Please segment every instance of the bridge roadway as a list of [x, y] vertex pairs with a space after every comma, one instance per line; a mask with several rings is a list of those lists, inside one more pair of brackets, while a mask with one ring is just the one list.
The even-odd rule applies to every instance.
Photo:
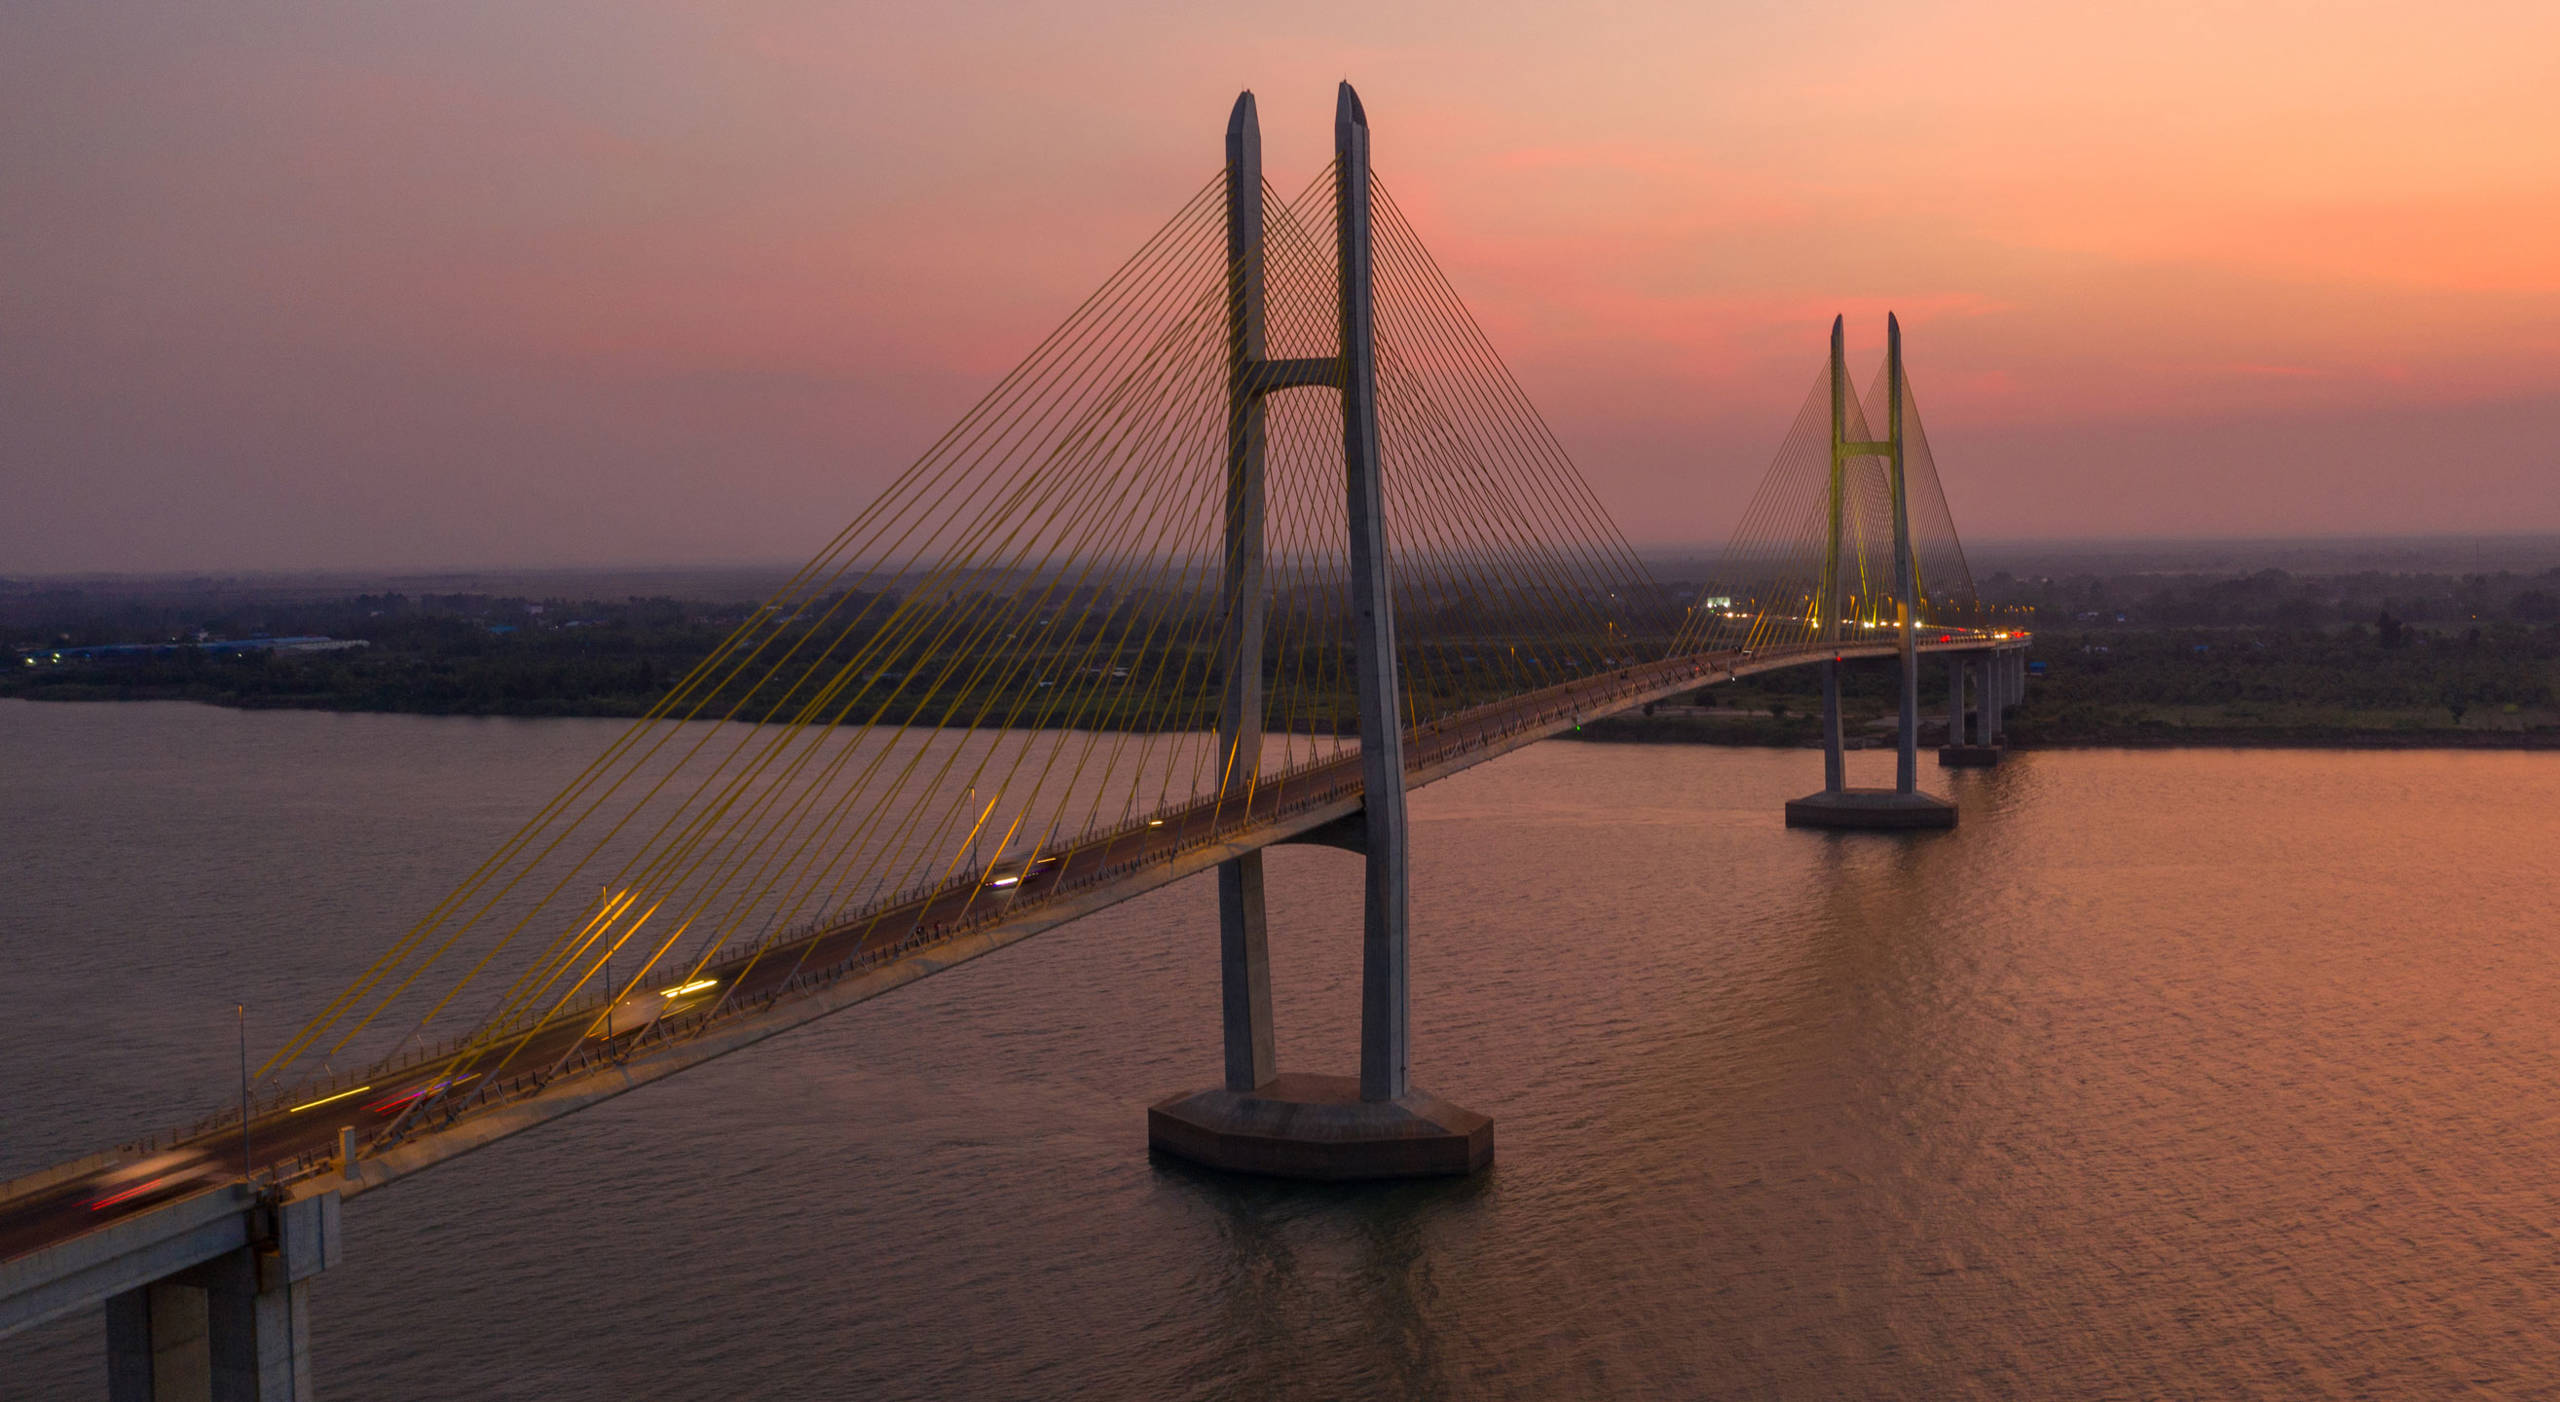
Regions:
[[[764, 951], [741, 947], [722, 954], [699, 977], [718, 980], [701, 1003], [606, 1039], [594, 1035], [604, 1018], [601, 999], [509, 1033], [303, 1088], [295, 1099], [253, 1110], [249, 1135], [260, 1179], [290, 1197], [324, 1190], [352, 1197], [476, 1148], [1256, 850], [1288, 841], [1345, 841], [1323, 831], [1361, 809], [1360, 763], [1355, 752], [1262, 778], [1248, 796], [1211, 796], [1061, 846], [1056, 863], [998, 892], [977, 872]], [[1419, 787], [1594, 719], [1724, 680], [1818, 661], [1896, 656], [1892, 633], [1865, 644], [1692, 654], [1571, 681], [1446, 718], [1408, 733], [1407, 788]], [[10, 1268], [125, 1218], [179, 1205], [196, 1194], [240, 1191], [241, 1135], [235, 1114], [149, 1152], [173, 1159], [158, 1179], [90, 1160], [0, 1185], [0, 1297], [10, 1294]], [[2023, 635], [1933, 631], [1929, 654], [2024, 645]], [[452, 1076], [467, 1077], [408, 1116], [366, 1108], [416, 1097]], [[77, 1301], [30, 1317], [0, 1308], [0, 1335], [80, 1305]], [[351, 1167], [338, 1156], [340, 1127], [354, 1125], [363, 1148]], [[101, 1208], [94, 1202], [131, 1189], [130, 1197]]]

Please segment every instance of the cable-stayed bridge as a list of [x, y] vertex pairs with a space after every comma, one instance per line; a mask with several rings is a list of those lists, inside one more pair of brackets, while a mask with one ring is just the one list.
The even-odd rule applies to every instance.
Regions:
[[[1348, 85], [1339, 94], [1335, 162], [1293, 196], [1264, 181], [1252, 95], [1238, 99], [1222, 168], [1019, 366], [622, 736], [432, 908], [384, 936], [379, 957], [243, 1077], [242, 1103], [181, 1130], [0, 1185], [0, 1333], [104, 1303], [113, 1397], [306, 1397], [310, 1386], [304, 1283], [337, 1257], [340, 1204], [481, 1146], [1178, 880], [1214, 872], [1220, 904], [1224, 1079], [1149, 1110], [1155, 1148], [1233, 1170], [1325, 1179], [1469, 1172], [1490, 1161], [1492, 1122], [1409, 1084], [1405, 792], [1594, 719], [1758, 672], [1815, 664], [1825, 675], [1826, 781], [1787, 821], [1838, 827], [1948, 826], [1955, 809], [1917, 788], [1921, 654], [1947, 656], [1950, 763], [1990, 761], [2024, 642], [1979, 606], [1904, 368], [1898, 326], [1866, 392], [1849, 384], [1842, 327], [1706, 593], [1676, 600], [1645, 570], [1370, 167], [1368, 123]], [[1346, 848], [1365, 863], [1362, 1042], [1356, 1078], [1283, 1072], [1274, 1062], [1261, 853], [1291, 841]], [[1898, 783], [1868, 792], [1843, 787], [1837, 671], [1864, 657], [1901, 662]]]

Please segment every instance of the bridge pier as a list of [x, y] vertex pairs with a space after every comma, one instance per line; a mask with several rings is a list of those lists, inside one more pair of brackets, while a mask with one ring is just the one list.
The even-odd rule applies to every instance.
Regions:
[[1832, 403], [1829, 532], [1822, 610], [1836, 637], [1842, 609], [1840, 563], [1846, 463], [1851, 456], [1885, 456], [1888, 460], [1895, 549], [1895, 584], [1902, 669], [1895, 787], [1888, 789], [1854, 789], [1846, 787], [1837, 656], [1823, 661], [1825, 787], [1821, 792], [1787, 802], [1784, 815], [1787, 826], [1872, 830], [1951, 828], [1957, 819], [1955, 804], [1916, 789], [1918, 659], [1915, 629], [1919, 603], [1904, 484], [1903, 389], [1899, 321], [1889, 315], [1887, 369], [1890, 402], [1887, 440], [1850, 442], [1846, 434], [1848, 397], [1843, 319], [1834, 317], [1829, 375]]
[[1217, 874], [1220, 900], [1222, 1015], [1226, 1089], [1248, 1093], [1276, 1075], [1276, 1049], [1270, 990], [1267, 925], [1263, 887], [1263, 853], [1257, 850], [1221, 864]]
[[105, 1300], [109, 1402], [307, 1402], [314, 1396], [308, 1315], [309, 1280], [338, 1259], [339, 1196], [333, 1192], [255, 1211], [274, 1213], [273, 1239], [234, 1249]]
[[1840, 658], [1832, 657], [1819, 664], [1823, 703], [1822, 736], [1824, 753], [1825, 793], [1841, 793], [1845, 787], [1844, 737], [1840, 703]]
[[1992, 652], [1983, 659], [1985, 687], [1984, 710], [1985, 742], [1996, 749], [2004, 745], [2005, 711], [2011, 702], [2006, 653]]
[[[2003, 751], [1991, 737], [1993, 713], [1990, 658], [1995, 654], [1979, 653], [1968, 656], [1961, 654], [1949, 656], [1950, 698], [1948, 742], [1939, 750], [1939, 763], [1945, 767], [1968, 768], [1997, 766]], [[1968, 673], [1972, 676], [1975, 710], [1969, 716], [1966, 705], [1966, 685]]]
[[1356, 1078], [1277, 1073], [1273, 1058], [1259, 854], [1220, 867], [1225, 1084], [1167, 1098], [1148, 1110], [1150, 1147], [1216, 1169], [1290, 1178], [1352, 1180], [1464, 1174], [1486, 1167], [1492, 1156], [1492, 1121], [1414, 1088], [1409, 1084], [1409, 893], [1403, 722], [1386, 543], [1375, 384], [1369, 132], [1360, 103], [1347, 82], [1338, 93], [1336, 162], [1341, 351], [1328, 379], [1261, 359], [1262, 245], [1259, 120], [1250, 92], [1236, 103], [1227, 135], [1231, 358], [1227, 583], [1228, 686], [1220, 730], [1231, 786], [1258, 766], [1261, 718], [1262, 500], [1260, 398], [1279, 389], [1330, 383], [1342, 393], [1346, 508], [1364, 793], [1358, 828], [1324, 840], [1360, 852], [1365, 865], [1361, 1070]]

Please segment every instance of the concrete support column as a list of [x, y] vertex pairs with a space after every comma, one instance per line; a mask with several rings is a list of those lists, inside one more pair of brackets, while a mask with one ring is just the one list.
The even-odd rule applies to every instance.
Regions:
[[1895, 586], [1899, 607], [1899, 638], [1902, 666], [1896, 782], [1896, 792], [1907, 796], [1916, 792], [1919, 671], [1916, 635], [1918, 603], [1917, 574], [1909, 525], [1905, 471], [1903, 368], [1898, 318], [1889, 312], [1887, 357], [1889, 473], [1895, 555]]
[[[1827, 530], [1819, 612], [1825, 640], [1837, 644], [1841, 634], [1843, 601], [1840, 566], [1844, 527], [1844, 488], [1847, 392], [1844, 319], [1836, 315], [1831, 335], [1828, 376], [1831, 402], [1830, 457], [1827, 496]], [[1823, 710], [1822, 735], [1825, 757], [1825, 793], [1838, 794], [1846, 788], [1839, 692], [1839, 660], [1836, 656], [1822, 663]]]
[[1900, 704], [1896, 784], [1897, 792], [1908, 795], [1917, 792], [1919, 704], [1919, 663], [1911, 637], [1907, 604]]
[[1220, 865], [1217, 876], [1221, 926], [1223, 1053], [1225, 1083], [1230, 1090], [1249, 1091], [1270, 1081], [1276, 1073], [1276, 1043], [1271, 1006], [1267, 922], [1264, 900], [1263, 853], [1256, 851]]
[[1985, 744], [2000, 744], [2004, 728], [2003, 715], [2006, 705], [2005, 667], [1999, 654], [1993, 653], [1985, 658], [1983, 671], [1984, 691], [1984, 714]]
[[1969, 691], [1968, 725], [1972, 743], [1982, 745], [1989, 744], [1987, 671], [1980, 653], [1965, 657], [1964, 663]]
[[1972, 690], [1972, 713], [1976, 743], [1989, 746], [1994, 740], [1993, 719], [1995, 708], [1996, 687], [1992, 659], [1988, 653], [1975, 655], [1969, 664], [1969, 680]]
[[338, 1259], [339, 1197], [332, 1192], [271, 1208], [275, 1229], [272, 1241], [231, 1252], [108, 1300], [106, 1307], [109, 1402], [308, 1402], [314, 1396], [308, 1315], [309, 1280]]
[[[1226, 135], [1229, 278], [1229, 411], [1221, 663], [1223, 675], [1220, 721], [1222, 792], [1240, 806], [1250, 804], [1258, 773], [1262, 734], [1265, 589], [1265, 388], [1261, 383], [1265, 328], [1261, 150], [1255, 99], [1249, 91], [1237, 98]], [[1227, 1088], [1248, 1092], [1276, 1075], [1261, 853], [1257, 851], [1221, 864], [1218, 873], [1224, 1066]]]
[[1972, 691], [1972, 716], [1976, 743], [1987, 746], [1993, 743], [1992, 719], [1994, 690], [1989, 654], [1976, 654], [1968, 663], [1969, 681]]
[[142, 1286], [105, 1302], [109, 1402], [161, 1402], [165, 1399], [211, 1398], [211, 1355], [207, 1336], [208, 1314], [205, 1289], [173, 1280]]
[[1845, 789], [1845, 762], [1840, 697], [1839, 659], [1835, 658], [1823, 660], [1820, 670], [1823, 696], [1822, 736], [1825, 768], [1825, 792], [1838, 793]]
[[1348, 83], [1343, 83], [1337, 99], [1337, 199], [1343, 419], [1347, 514], [1366, 833], [1366, 897], [1364, 908], [1361, 1098], [1372, 1103], [1395, 1100], [1408, 1091], [1409, 1013], [1408, 961], [1409, 879], [1401, 701], [1385, 528], [1376, 388], [1369, 130], [1362, 105]]
[[1946, 744], [1951, 747], [1960, 747], [1966, 743], [1965, 689], [1964, 666], [1961, 657], [1950, 655], [1946, 661], [1949, 683], [1949, 702], [1947, 710], [1947, 731]]
[[1272, 1015], [1262, 852], [1256, 851], [1219, 865], [1217, 877], [1220, 910], [1224, 1076], [1228, 1089], [1247, 1092], [1269, 1082], [1276, 1073], [1276, 1042]]
[[213, 1402], [306, 1402], [314, 1396], [310, 1355], [307, 1282], [280, 1279], [267, 1283], [258, 1252], [245, 1251], [198, 1269], [206, 1274], [207, 1335]]

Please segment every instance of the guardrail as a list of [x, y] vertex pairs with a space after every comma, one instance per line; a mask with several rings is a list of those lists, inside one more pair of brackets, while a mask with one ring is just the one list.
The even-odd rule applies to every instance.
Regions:
[[[811, 991], [1128, 876], [1361, 792], [1356, 753], [1310, 757], [1254, 779], [1240, 813], [1225, 822], [1213, 816], [1236, 796], [1223, 792], [1148, 813], [1134, 813], [1060, 847], [1069, 872], [1030, 901], [1011, 899], [996, 907], [914, 927], [890, 942], [863, 947], [820, 969], [794, 969], [779, 985], [748, 1000], [722, 999], [712, 1007], [658, 1018], [631, 1046], [581, 1048], [556, 1068], [487, 1079], [437, 1102], [434, 1127], [449, 1126], [468, 1114], [535, 1095], [555, 1081], [647, 1054], [649, 1049], [770, 1008], [784, 998]], [[1732, 673], [1733, 663], [1812, 658], [1839, 650], [1828, 644], [1720, 652], [1622, 668], [1434, 719], [1406, 730], [1408, 774], [1668, 685]], [[551, 1015], [492, 1023], [353, 1071], [342, 1072], [249, 1102], [251, 1120], [432, 1063], [452, 1059], [549, 1025], [598, 1015], [617, 995], [601, 989]], [[778, 948], [846, 933], [911, 908], [921, 913], [937, 901], [984, 883], [987, 867], [976, 865], [923, 887], [875, 898], [860, 906], [723, 946], [697, 966], [701, 971], [744, 970]], [[1075, 853], [1100, 849], [1161, 824], [1190, 825], [1205, 807], [1213, 815], [1207, 830], [1179, 845], [1083, 871], [1074, 870]], [[143, 1153], [240, 1127], [241, 1111], [228, 1109], [121, 1147], [124, 1153]], [[335, 1152], [312, 1151], [264, 1165], [255, 1177], [282, 1184], [339, 1167]], [[1349, 776], [1307, 792], [1289, 793], [1290, 786], [1324, 770], [1339, 768]], [[1253, 800], [1265, 787], [1286, 795], [1265, 809]], [[1462, 732], [1480, 731], [1451, 743], [1431, 743]]]

